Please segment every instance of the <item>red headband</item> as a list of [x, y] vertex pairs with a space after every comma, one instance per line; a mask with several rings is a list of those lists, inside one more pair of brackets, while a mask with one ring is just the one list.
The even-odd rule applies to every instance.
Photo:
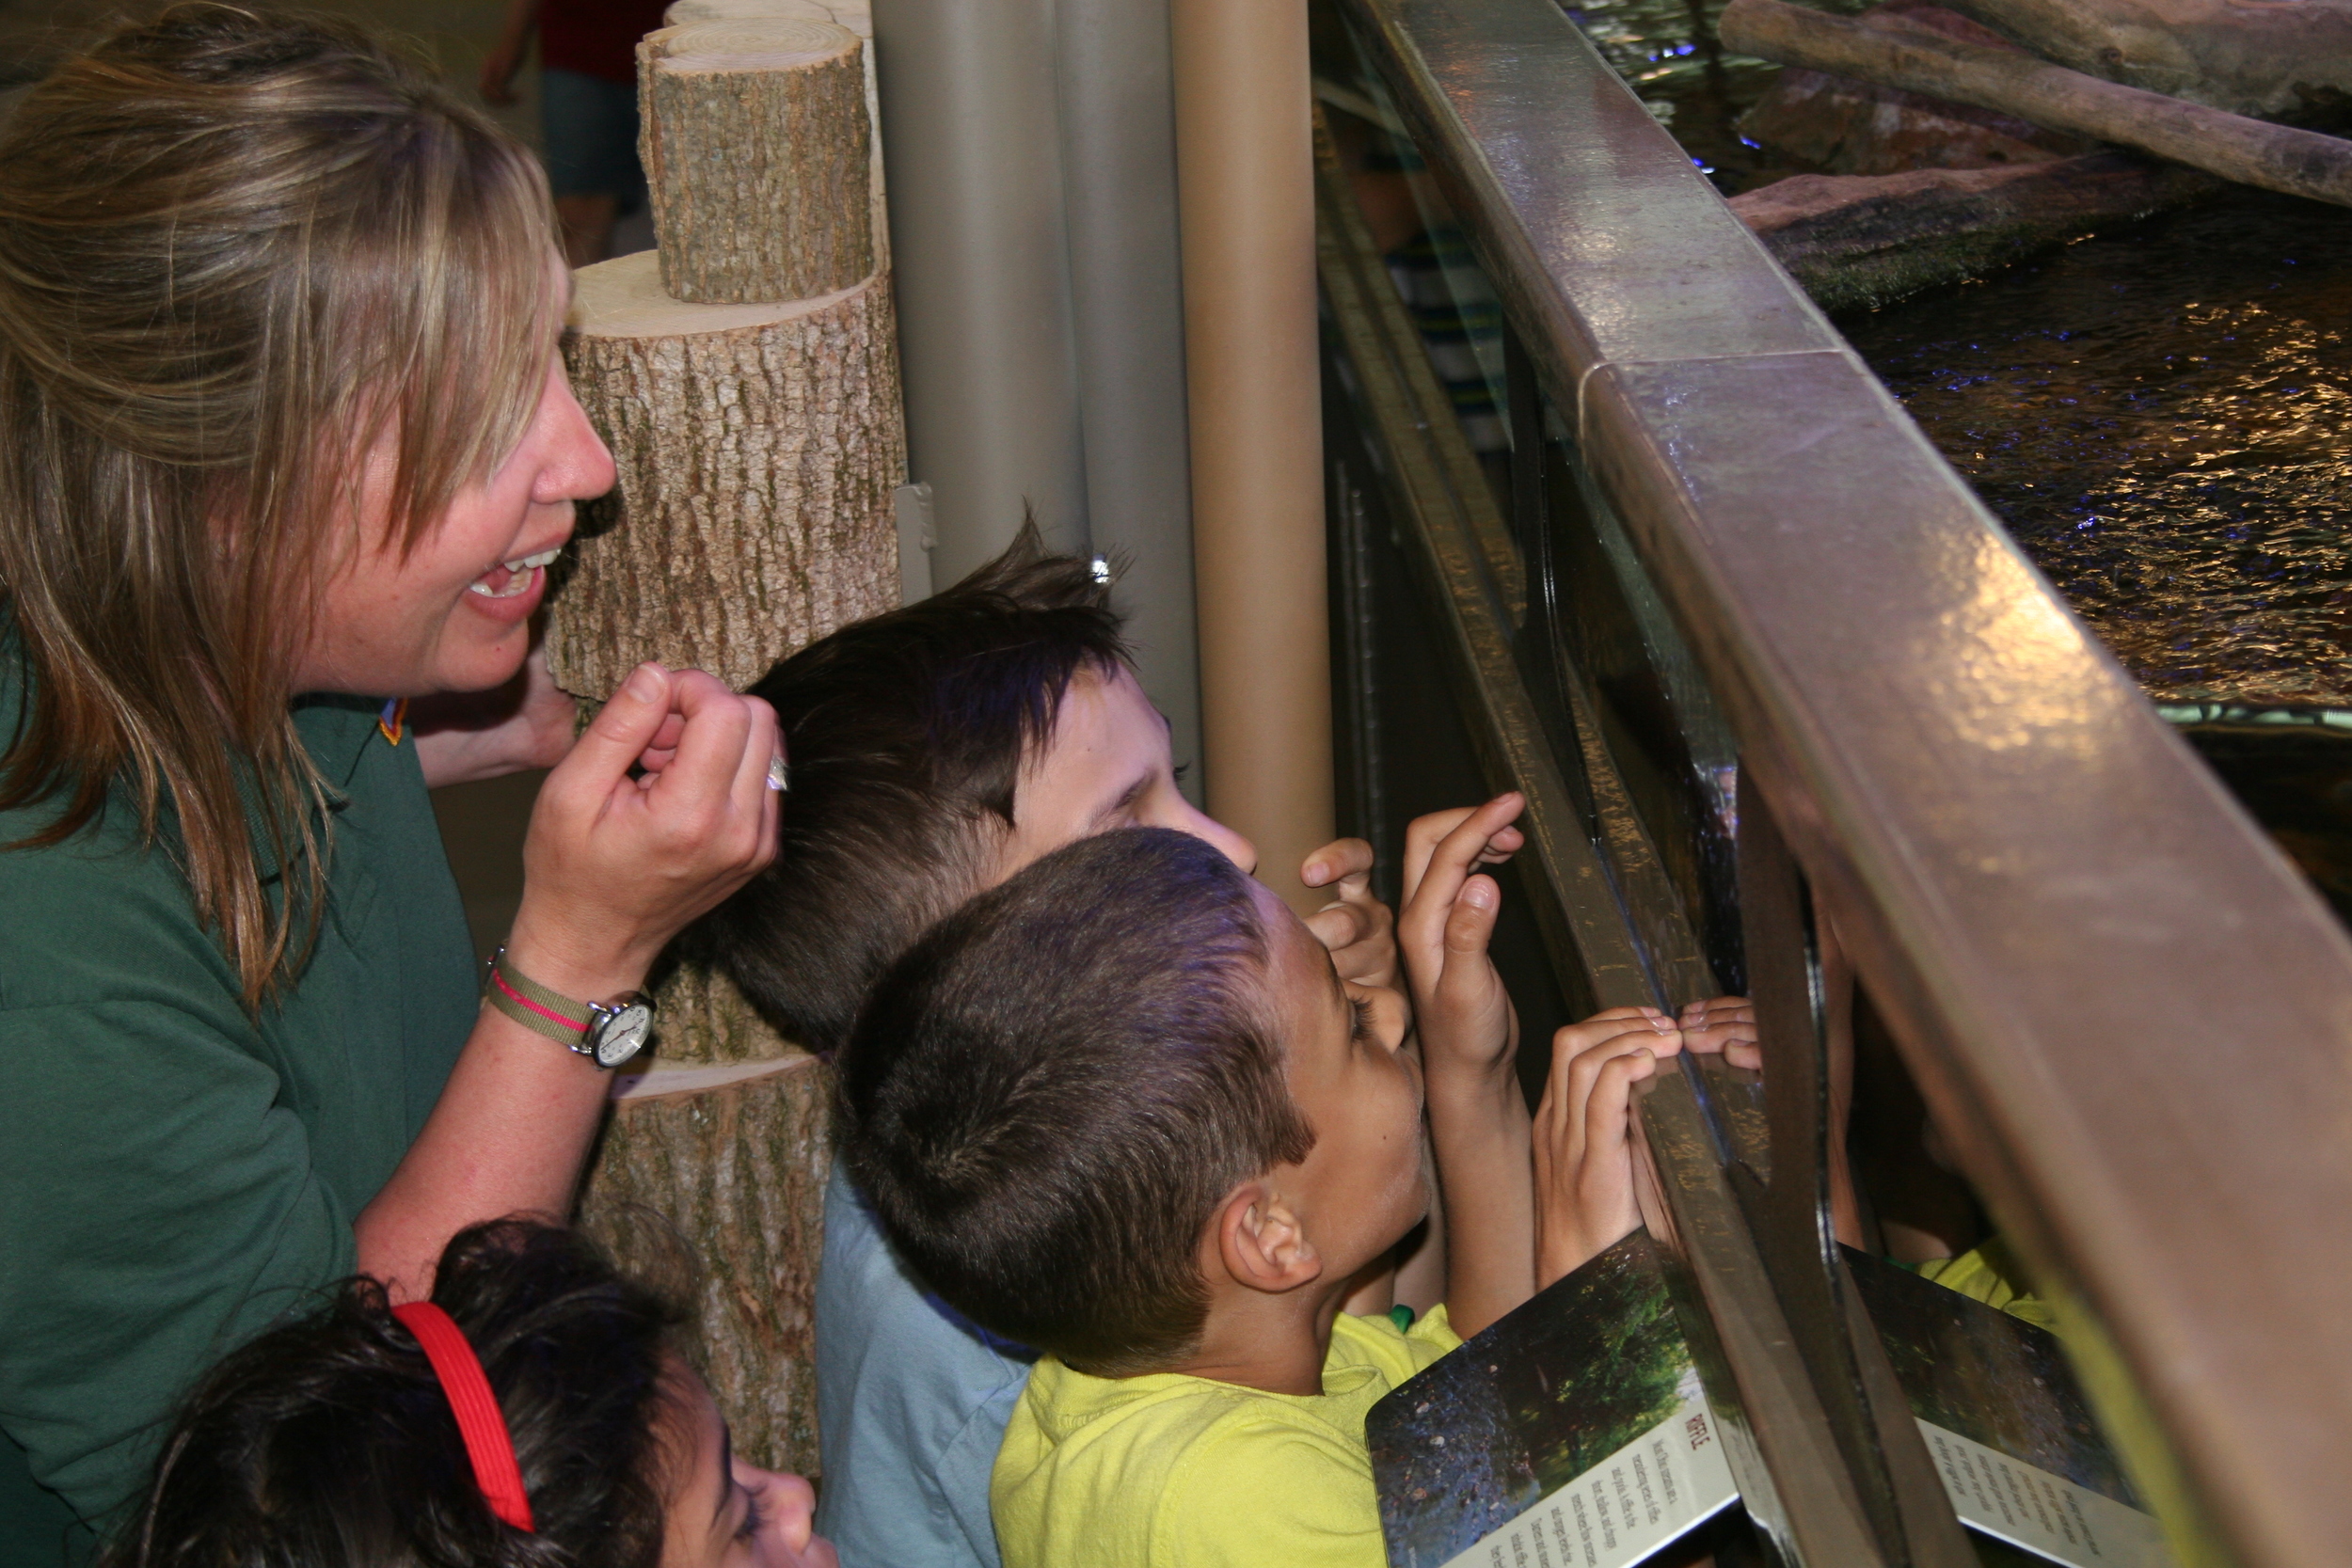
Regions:
[[411, 1330], [427, 1357], [452, 1406], [479, 1486], [494, 1515], [525, 1533], [534, 1531], [532, 1516], [507, 1426], [478, 1359], [460, 1329], [443, 1309], [430, 1302], [416, 1301], [394, 1307], [392, 1315]]

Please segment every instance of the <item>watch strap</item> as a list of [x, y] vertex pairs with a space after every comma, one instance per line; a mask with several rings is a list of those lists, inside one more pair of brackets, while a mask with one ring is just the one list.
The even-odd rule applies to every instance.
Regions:
[[484, 996], [492, 1007], [527, 1028], [573, 1050], [583, 1051], [595, 1018], [592, 1006], [531, 981], [507, 962], [502, 946], [491, 960]]

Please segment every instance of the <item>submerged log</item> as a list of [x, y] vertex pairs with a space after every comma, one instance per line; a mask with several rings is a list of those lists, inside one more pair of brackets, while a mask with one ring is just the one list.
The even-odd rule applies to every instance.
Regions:
[[1779, 62], [1861, 79], [2014, 115], [2037, 124], [2134, 148], [2240, 182], [2352, 206], [2352, 143], [2316, 133], [2276, 125], [2089, 76], [2033, 57], [1969, 44], [1937, 35], [1842, 19], [1775, 0], [1732, 0], [1720, 18], [1719, 36], [1727, 48]]
[[2047, 131], [2010, 116], [1813, 71], [1793, 68], [1783, 71], [1761, 99], [1741, 117], [1738, 127], [1745, 136], [1836, 175], [1884, 175], [1923, 168], [1969, 169], [2050, 161], [2092, 151], [2096, 145], [2083, 138]]
[[[1836, 175], [1879, 175], [1929, 167], [1975, 168], [2075, 157], [2097, 150], [2087, 138], [2049, 130], [1995, 111], [1806, 69], [1784, 69], [1738, 123], [1742, 135]], [[1912, 0], [1887, 0], [1867, 14], [1894, 25], [1936, 33], [1997, 50], [2015, 51], [2015, 44], [1955, 11]]]
[[2140, 217], [2216, 190], [2218, 182], [2195, 171], [2108, 151], [2069, 159], [1970, 170], [1929, 169], [1877, 176], [1796, 176], [1733, 198], [1729, 205], [1824, 310], [1877, 307], [1928, 288], [1963, 280], [2115, 223]]
[[2335, 120], [2352, 106], [2352, 5], [2342, 0], [1952, 0], [1953, 6], [2066, 66], [2108, 80], [2238, 113], [2266, 119]]

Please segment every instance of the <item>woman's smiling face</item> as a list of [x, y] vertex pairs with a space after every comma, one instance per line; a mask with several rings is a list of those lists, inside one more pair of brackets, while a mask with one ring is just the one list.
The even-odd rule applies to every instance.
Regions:
[[324, 591], [310, 643], [296, 665], [294, 689], [394, 697], [490, 689], [514, 676], [528, 652], [531, 618], [544, 598], [547, 565], [573, 532], [575, 503], [602, 495], [614, 483], [614, 464], [571, 391], [560, 354], [551, 352], [535, 410], [519, 442], [492, 473], [465, 485], [405, 557], [388, 513], [393, 452], [389, 439], [368, 454], [361, 493], [362, 544], [338, 563]]

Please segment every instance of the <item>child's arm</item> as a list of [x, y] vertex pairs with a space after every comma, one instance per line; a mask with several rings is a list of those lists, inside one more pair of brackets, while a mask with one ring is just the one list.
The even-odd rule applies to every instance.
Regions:
[[1723, 996], [1685, 1005], [1678, 1018], [1685, 1046], [1698, 1054], [1721, 1053], [1731, 1066], [1752, 1069], [1761, 1068], [1761, 1058], [1752, 1003], [1743, 997]]
[[1643, 1224], [1635, 1197], [1631, 1145], [1632, 1085], [1654, 1074], [1657, 1061], [1682, 1049], [1723, 1053], [1737, 1066], [1756, 1067], [1759, 1060], [1752, 1004], [1744, 998], [1725, 996], [1690, 1005], [1657, 1036], [1645, 1037], [1639, 1030], [1602, 1031], [1608, 1014], [1557, 1033], [1551, 1071], [1534, 1118], [1535, 1285], [1541, 1290]]
[[[1468, 1337], [1529, 1298], [1537, 1283], [1537, 1201], [1531, 1162], [1531, 1122], [1516, 1076], [1517, 1016], [1486, 953], [1499, 908], [1499, 888], [1474, 867], [1505, 861], [1523, 842], [1512, 823], [1522, 802], [1507, 794], [1472, 811], [1454, 811], [1420, 818], [1407, 830], [1406, 904], [1398, 929], [1421, 1030], [1430, 1131], [1447, 1223], [1447, 1299], [1452, 1325]], [[1637, 1040], [1662, 1056], [1678, 1048], [1673, 1021], [1648, 1008], [1617, 1008], [1559, 1032], [1557, 1050], [1584, 1051], [1611, 1041]]]
[[1515, 1012], [1486, 953], [1500, 899], [1493, 879], [1472, 874], [1478, 864], [1499, 863], [1520, 846], [1520, 835], [1510, 824], [1521, 808], [1520, 797], [1509, 793], [1478, 808], [1422, 816], [1408, 827], [1399, 940], [1420, 1034], [1428, 1123], [1446, 1228], [1446, 1301], [1456, 1331], [1469, 1335], [1526, 1298], [1533, 1287], [1533, 1249], [1510, 1240], [1533, 1235], [1533, 1200], [1529, 1176], [1529, 1117], [1513, 1070], [1518, 1030]]
[[[1327, 889], [1330, 900], [1304, 922], [1330, 954], [1333, 967], [1343, 981], [1391, 990], [1398, 986], [1394, 915], [1370, 889], [1375, 855], [1369, 842], [1359, 838], [1345, 838], [1329, 843], [1307, 856], [1301, 867], [1301, 883], [1311, 889]], [[1343, 1310], [1358, 1316], [1386, 1313], [1398, 1297], [1399, 1271], [1392, 1259], [1371, 1270], [1343, 1304]]]

